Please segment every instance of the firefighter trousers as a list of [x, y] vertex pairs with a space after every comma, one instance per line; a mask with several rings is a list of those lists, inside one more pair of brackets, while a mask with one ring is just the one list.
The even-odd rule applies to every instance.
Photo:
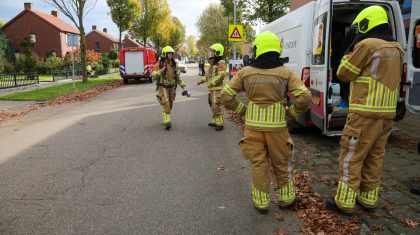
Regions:
[[270, 200], [269, 193], [270, 180], [269, 171], [269, 163], [271, 162], [275, 177], [279, 188], [275, 189], [276, 194], [276, 198], [281, 206], [287, 206], [294, 202], [296, 196], [295, 191], [293, 177], [292, 157], [293, 155], [293, 143], [286, 128], [278, 132], [262, 131], [256, 131], [245, 127], [244, 132], [244, 137], [241, 141], [240, 146], [243, 156], [250, 161], [252, 173], [252, 196], [255, 206], [259, 208], [267, 208]]
[[209, 104], [211, 108], [213, 114], [212, 118], [211, 123], [216, 125], [217, 126], [224, 126], [224, 117], [222, 108], [221, 95], [222, 90], [210, 90], [209, 93]]
[[174, 87], [170, 87], [158, 86], [156, 91], [157, 91], [156, 95], [158, 102], [159, 102], [163, 109], [163, 123], [167, 123], [170, 122], [170, 114], [173, 104], [176, 95]]
[[385, 153], [385, 149], [388, 138], [391, 133], [393, 123], [392, 119], [373, 119], [364, 117], [356, 113], [349, 113], [343, 132], [340, 143], [341, 147], [339, 161], [339, 172], [340, 178], [337, 193], [335, 199], [337, 206], [343, 210], [348, 212], [352, 212], [356, 200], [365, 207], [371, 208], [375, 208], [378, 198], [378, 194], [380, 182], [380, 177]]

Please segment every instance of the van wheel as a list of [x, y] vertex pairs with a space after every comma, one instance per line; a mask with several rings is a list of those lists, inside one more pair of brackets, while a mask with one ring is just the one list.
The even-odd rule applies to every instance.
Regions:
[[128, 78], [123, 78], [123, 82], [124, 84], [128, 84]]

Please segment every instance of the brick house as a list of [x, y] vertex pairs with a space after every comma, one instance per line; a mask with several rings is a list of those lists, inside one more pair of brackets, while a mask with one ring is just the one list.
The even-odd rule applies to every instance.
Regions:
[[124, 40], [122, 40], [123, 47], [144, 47], [141, 44], [131, 37], [130, 37], [127, 35], [126, 34]]
[[118, 44], [119, 40], [108, 33], [106, 28], [105, 28], [101, 31], [97, 30], [96, 25], [92, 25], [92, 29], [86, 36], [86, 48], [89, 50], [93, 50], [100, 53], [108, 53], [113, 50], [118, 50]]
[[71, 47], [66, 44], [67, 39], [66, 35], [69, 33], [74, 34], [79, 34], [79, 30], [60, 19], [59, 19], [57, 11], [51, 11], [51, 15], [37, 11], [32, 8], [32, 3], [24, 3], [24, 10], [12, 19], [7, 22], [1, 29], [6, 36], [10, 39], [17, 53], [21, 52], [21, 48], [19, 47], [19, 43], [22, 38], [29, 35], [35, 43], [33, 50], [39, 57], [44, 58], [48, 53], [52, 53], [59, 57], [64, 57], [66, 53], [71, 51]]

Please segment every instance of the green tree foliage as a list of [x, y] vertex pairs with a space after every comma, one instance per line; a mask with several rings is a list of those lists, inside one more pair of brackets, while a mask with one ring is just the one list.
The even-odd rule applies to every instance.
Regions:
[[4, 65], [6, 62], [6, 50], [8, 41], [6, 37], [1, 33], [0, 34], [0, 73], [2, 73], [4, 69]]
[[224, 13], [224, 9], [221, 5], [212, 3], [206, 8], [204, 10], [200, 16], [196, 25], [200, 34], [200, 38], [197, 43], [197, 46], [201, 54], [207, 55], [208, 49], [212, 44], [217, 43], [221, 43], [225, 48], [225, 52], [228, 44], [227, 38], [228, 24], [228, 17]]
[[167, 45], [173, 46], [174, 50], [178, 50], [185, 38], [185, 28], [179, 20], [179, 19], [175, 17], [167, 16], [163, 22], [161, 22], [152, 36], [152, 40], [154, 44], [156, 50], [160, 55], [161, 48]]
[[185, 27], [180, 20], [176, 17], [172, 17], [171, 31], [170, 34], [168, 45], [170, 45], [177, 51], [180, 47], [183, 42], [184, 42], [186, 34], [186, 30]]
[[122, 32], [129, 30], [132, 25], [133, 20], [139, 17], [140, 13], [140, 5], [138, 1], [136, 0], [107, 0], [107, 3], [111, 11], [111, 16], [113, 21], [117, 26], [119, 29], [119, 49], [121, 48], [121, 44]]
[[81, 67], [83, 70], [83, 82], [87, 82], [86, 63], [86, 46], [84, 24], [84, 19], [89, 12], [96, 6], [97, 0], [70, 0], [72, 1], [66, 0], [44, 0], [44, 1], [57, 9], [71, 20], [78, 29], [80, 33], [80, 38], [81, 60]]
[[112, 60], [114, 60], [118, 59], [118, 52], [113, 50], [108, 53], [108, 58]]
[[5, 22], [0, 20], [0, 27], [1, 27], [7, 23]]
[[[237, 0], [237, 13], [241, 19], [243, 14], [243, 20], [252, 24], [256, 25], [260, 20], [265, 23], [269, 23], [286, 14], [289, 10], [290, 0]], [[220, 0], [221, 5], [225, 8], [225, 13], [233, 17], [233, 0]]]
[[0, 72], [1, 74], [4, 70], [4, 66], [6, 65], [10, 65], [10, 64], [15, 62], [15, 57], [14, 50], [12, 46], [11, 42], [1, 31], [0, 33]]
[[19, 44], [19, 45], [23, 52], [21, 57], [19, 58], [18, 63], [21, 70], [26, 73], [33, 72], [35, 72], [38, 64], [38, 59], [36, 55], [32, 52], [33, 47], [34, 48], [35, 44], [36, 43], [32, 42], [31, 37], [28, 35], [20, 39]]
[[247, 23], [245, 23], [244, 26], [244, 31], [245, 43], [251, 43], [255, 40], [256, 34], [255, 30], [254, 29], [251, 24]]
[[134, 20], [132, 27], [130, 30], [130, 34], [137, 38], [141, 39], [143, 41], [143, 45], [146, 45], [148, 39], [152, 37], [152, 36], [159, 26], [171, 13], [169, 6], [166, 0], [142, 0], [142, 7], [140, 15], [138, 18]]
[[186, 52], [189, 57], [195, 57], [197, 52], [196, 41], [196, 40], [195, 36], [191, 35], [186, 38]]

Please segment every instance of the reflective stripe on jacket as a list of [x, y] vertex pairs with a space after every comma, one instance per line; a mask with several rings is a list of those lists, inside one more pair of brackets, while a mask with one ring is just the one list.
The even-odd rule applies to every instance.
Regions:
[[346, 82], [350, 82], [350, 87], [349, 108], [351, 112], [355, 112], [367, 118], [381, 118], [385, 119], [394, 118], [396, 110], [399, 84], [400, 83], [403, 63], [403, 51], [397, 42], [390, 42], [375, 38], [369, 38], [361, 41], [354, 47], [353, 51], [343, 57], [337, 72], [339, 79]]

